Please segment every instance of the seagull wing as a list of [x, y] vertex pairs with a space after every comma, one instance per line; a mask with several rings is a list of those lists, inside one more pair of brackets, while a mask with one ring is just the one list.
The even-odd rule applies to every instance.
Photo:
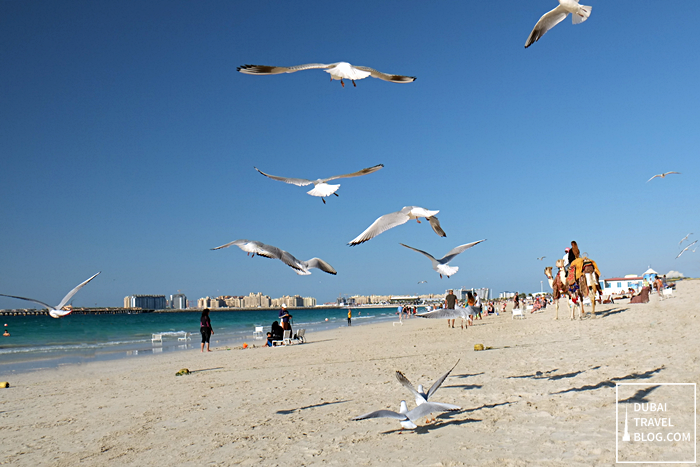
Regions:
[[567, 17], [568, 11], [560, 5], [542, 16], [536, 24], [526, 41], [525, 48], [527, 48], [535, 42], [539, 40], [544, 34]]
[[349, 243], [349, 245], [353, 246], [367, 241], [382, 233], [387, 230], [405, 223], [409, 220], [408, 214], [402, 211], [398, 211], [384, 215], [377, 219], [363, 232]]
[[323, 260], [316, 257], [304, 262], [307, 268], [316, 268], [330, 274], [336, 275], [337, 271], [329, 264]]
[[418, 399], [422, 399], [424, 403], [428, 401], [426, 395], [421, 393], [417, 391], [409, 380], [405, 376], [401, 371], [396, 371], [395, 375], [398, 381], [407, 389]]
[[261, 251], [257, 252], [258, 255], [263, 256], [274, 259], [278, 259], [287, 265], [291, 267], [296, 270], [304, 270], [304, 268], [300, 261], [287, 251], [281, 249], [271, 245], [264, 244], [260, 244]]
[[487, 239], [482, 239], [482, 240], [461, 245], [454, 248], [447, 253], [444, 257], [437, 261], [442, 264], [447, 264], [455, 257], [464, 251], [486, 240]]
[[17, 296], [8, 295], [4, 294], [0, 294], [0, 296], [4, 296], [6, 297], [24, 300], [39, 304], [49, 309], [53, 309], [53, 307], [52, 306], [40, 301], [34, 299]]
[[675, 259], [677, 259], [679, 257], [693, 245], [698, 242], [697, 241], [697, 240], [691, 243], [678, 254]]
[[661, 174], [656, 174], [658, 175], [655, 175], [648, 180], [647, 183], [655, 178], [659, 177], [663, 177], [662, 176]]
[[408, 416], [393, 411], [387, 410], [380, 410], [372, 412], [366, 414], [355, 417], [351, 420], [359, 420], [375, 418], [391, 418], [399, 420], [408, 420]]
[[372, 173], [377, 171], [384, 167], [383, 163], [375, 166], [363, 169], [359, 171], [349, 174], [339, 175], [319, 180], [324, 183], [333, 180], [341, 178], [347, 178], [360, 176]]
[[680, 172], [672, 171], [668, 172], [667, 171], [664, 175], [664, 176], [670, 174], [680, 174]]
[[326, 69], [331, 68], [337, 64], [328, 64], [312, 63], [289, 67], [266, 66], [262, 65], [244, 65], [237, 68], [237, 71], [245, 74], [256, 75], [266, 75], [286, 73], [292, 73], [294, 72], [312, 69]]
[[442, 237], [446, 237], [446, 233], [444, 231], [441, 227], [438, 219], [436, 216], [432, 216], [427, 218], [430, 224], [433, 229], [438, 235]]
[[55, 308], [59, 311], [63, 306], [67, 304], [72, 297], [84, 286], [92, 280], [102, 272], [100, 271], [83, 282], [70, 291]]
[[353, 66], [353, 67], [363, 71], [369, 72], [373, 78], [377, 78], [386, 81], [397, 83], [409, 83], [415, 81], [417, 77], [412, 77], [408, 76], [387, 74], [383, 73], [369, 67], [359, 66]]
[[248, 240], [243, 239], [239, 239], [220, 246], [218, 247], [213, 248], [210, 250], [216, 250], [226, 248], [232, 245], [236, 245], [239, 246], [243, 244], [248, 242]]
[[406, 413], [407, 418], [412, 421], [425, 417], [430, 414], [434, 412], [446, 411], [459, 410], [460, 408], [456, 406], [449, 404], [444, 404], [431, 402], [427, 402], [417, 406], [417, 407], [410, 411]]
[[468, 316], [465, 308], [459, 307], [454, 308], [456, 309], [440, 309], [429, 312], [421, 313], [414, 315], [422, 318], [437, 319], [451, 319], [462, 318], [467, 319]]
[[428, 391], [426, 400], [427, 399], [429, 399], [437, 390], [443, 383], [445, 379], [446, 379], [456, 366], [459, 362], [461, 360], [457, 360], [459, 361], [448, 371], [437, 380], [435, 382]]
[[434, 266], [437, 264], [437, 261], [433, 256], [426, 252], [409, 246], [402, 243], [400, 243], [400, 245], [420, 253], [424, 255], [430, 259]]
[[281, 181], [286, 183], [295, 185], [300, 186], [306, 186], [315, 182], [307, 179], [293, 178], [289, 178], [271, 175], [263, 172], [256, 167], [255, 166], [255, 170], [256, 170], [263, 175], [274, 180]]

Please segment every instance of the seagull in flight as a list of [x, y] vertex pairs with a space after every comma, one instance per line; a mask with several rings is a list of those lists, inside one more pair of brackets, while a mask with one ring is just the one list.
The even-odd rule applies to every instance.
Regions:
[[226, 248], [232, 245], [236, 245], [252, 257], [256, 255], [272, 259], [277, 259], [294, 269], [298, 275], [311, 275], [310, 268], [316, 268], [330, 274], [336, 275], [337, 271], [329, 264], [320, 258], [313, 258], [307, 261], [299, 260], [286, 251], [273, 246], [256, 241], [251, 241], [243, 239], [239, 239], [210, 250], [217, 250]]
[[559, 0], [559, 6], [550, 11], [541, 17], [526, 40], [525, 48], [527, 48], [535, 42], [539, 40], [544, 34], [566, 18], [570, 12], [572, 15], [572, 24], [579, 24], [587, 20], [590, 15], [592, 10], [592, 6], [579, 5], [579, 0]]
[[355, 80], [363, 79], [369, 76], [393, 83], [409, 83], [415, 81], [417, 77], [398, 75], [386, 74], [365, 66], [354, 66], [346, 62], [335, 62], [337, 63], [326, 64], [314, 63], [288, 67], [284, 67], [257, 65], [244, 65], [237, 68], [239, 72], [252, 75], [266, 75], [286, 73], [293, 73], [299, 71], [314, 69], [321, 69], [330, 74], [331, 80], [340, 80], [342, 88], [344, 85], [343, 79], [350, 79], [356, 88]]
[[435, 232], [442, 237], [446, 237], [446, 234], [441, 227], [439, 221], [435, 216], [440, 210], [431, 211], [421, 207], [413, 206], [406, 206], [399, 211], [383, 215], [377, 219], [362, 233], [348, 243], [351, 247], [369, 240], [389, 229], [403, 224], [413, 219], [420, 223], [419, 217], [426, 218]]
[[453, 309], [442, 308], [428, 312], [420, 313], [416, 314], [415, 316], [423, 318], [434, 319], [455, 319], [460, 318], [465, 319], [469, 319], [470, 310], [472, 310], [472, 314], [475, 315], [478, 313], [478, 309], [474, 307], [470, 306], [464, 307], [457, 306]]
[[419, 281], [418, 284], [427, 283], [427, 281], [423, 280], [424, 281]]
[[[435, 393], [459, 362], [460, 360], [448, 371], [437, 379], [426, 394], [422, 385], [418, 385], [417, 391], [412, 384], [401, 371], [396, 371], [395, 375], [398, 381], [415, 396], [415, 399], [417, 406], [427, 403], [429, 398]], [[459, 407], [453, 406], [455, 410], [459, 410]], [[450, 405], [449, 403], [444, 405]]]
[[462, 408], [450, 404], [446, 404], [430, 402], [424, 402], [409, 412], [406, 403], [403, 399], [400, 403], [399, 413], [388, 410], [379, 410], [355, 417], [351, 420], [361, 420], [373, 418], [391, 418], [399, 420], [403, 429], [413, 429], [418, 427], [414, 422], [434, 412], [439, 412], [460, 410]]
[[310, 195], [320, 197], [325, 205], [325, 197], [332, 195], [339, 196], [336, 192], [340, 186], [340, 184], [334, 185], [330, 185], [325, 182], [337, 179], [355, 177], [369, 174], [377, 171], [384, 167], [383, 163], [375, 166], [363, 169], [353, 173], [335, 176], [323, 179], [312, 180], [297, 178], [289, 178], [271, 175], [263, 172], [256, 167], [253, 167], [261, 174], [272, 179], [299, 186], [306, 186], [314, 183], [314, 188], [306, 193]]
[[547, 257], [545, 256], [541, 256], [543, 257], [539, 257], [536, 259], [541, 261], [545, 258]]
[[94, 275], [71, 290], [55, 308], [43, 302], [34, 299], [10, 295], [0, 294], [2, 296], [18, 299], [34, 302], [48, 308], [49, 314], [52, 318], [61, 318], [68, 315], [73, 311], [72, 309], [66, 310], [62, 309], [80, 289], [102, 272], [99, 272]]
[[464, 251], [486, 240], [486, 238], [478, 241], [458, 246], [449, 251], [445, 256], [440, 259], [435, 259], [433, 256], [426, 252], [401, 243], [400, 244], [405, 247], [420, 253], [424, 255], [430, 259], [434, 270], [439, 273], [441, 279], [443, 275], [449, 277], [457, 272], [459, 268], [449, 266], [448, 263], [458, 255]]
[[679, 246], [687, 239], [688, 239], [689, 236], [693, 234], [694, 233], [690, 233], [688, 234], [679, 242]]
[[647, 183], [654, 179], [655, 178], [659, 177], [660, 178], [665, 178], [667, 175], [672, 174], [680, 174], [680, 172], [672, 171], [671, 171], [664, 173], [655, 175], [648, 180]]
[[695, 240], [686, 247], [677, 255], [675, 259], [676, 259], [679, 257], [692, 246], [696, 243], [697, 243], [698, 240]]

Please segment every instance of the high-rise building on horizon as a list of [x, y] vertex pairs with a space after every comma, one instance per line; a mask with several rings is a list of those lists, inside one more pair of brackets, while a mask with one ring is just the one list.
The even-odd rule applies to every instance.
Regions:
[[125, 308], [137, 308], [146, 309], [161, 310], [166, 308], [166, 299], [164, 295], [132, 295], [125, 297], [124, 302]]

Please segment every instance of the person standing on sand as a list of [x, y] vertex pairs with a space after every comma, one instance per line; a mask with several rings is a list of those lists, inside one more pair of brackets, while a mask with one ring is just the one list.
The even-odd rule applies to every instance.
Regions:
[[201, 352], [204, 352], [205, 343], [206, 345], [207, 351], [210, 352], [210, 337], [214, 332], [211, 326], [211, 323], [209, 315], [210, 310], [206, 307], [201, 314], [200, 323], [200, 330], [202, 337]]
[[279, 313], [279, 317], [281, 320], [281, 326], [283, 330], [291, 330], [290, 318], [292, 318], [292, 315], [289, 315], [287, 311], [286, 304], [282, 304], [282, 308]]
[[351, 326], [351, 320], [352, 316], [351, 312], [351, 308], [348, 308], [348, 326]]
[[[456, 299], [457, 297], [453, 294], [453, 290], [449, 288], [448, 293], [445, 297], [444, 308], [454, 310], [455, 308]], [[450, 327], [454, 328], [454, 325], [455, 319], [448, 319], [448, 327]]]

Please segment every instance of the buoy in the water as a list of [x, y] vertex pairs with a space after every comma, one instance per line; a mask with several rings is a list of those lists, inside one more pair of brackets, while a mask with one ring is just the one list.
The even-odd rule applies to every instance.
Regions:
[[328, 321], [328, 318], [325, 318], [325, 321]]

